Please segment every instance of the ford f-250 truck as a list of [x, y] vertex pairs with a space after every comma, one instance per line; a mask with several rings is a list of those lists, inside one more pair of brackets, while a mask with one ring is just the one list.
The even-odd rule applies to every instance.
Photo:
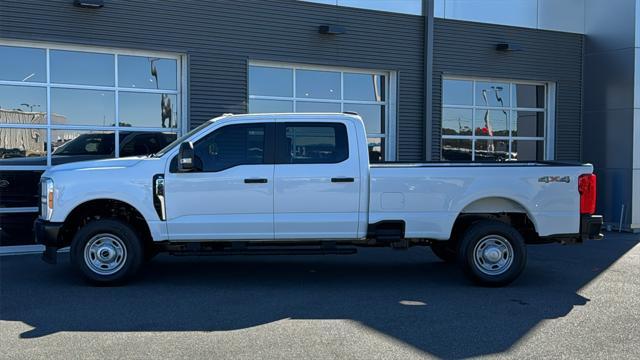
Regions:
[[429, 246], [442, 260], [458, 262], [472, 279], [484, 285], [500, 286], [513, 281], [523, 270], [527, 257], [526, 244], [557, 242], [572, 243], [601, 238], [602, 217], [595, 214], [596, 179], [591, 165], [551, 163], [481, 163], [369, 164], [365, 129], [361, 118], [355, 114], [282, 114], [226, 115], [206, 122], [154, 155], [58, 165], [45, 172], [41, 180], [41, 215], [35, 224], [37, 241], [47, 246], [42, 259], [55, 264], [58, 248], [70, 246], [71, 263], [91, 282], [106, 284], [121, 283], [133, 276], [147, 259], [161, 251], [176, 255], [271, 254], [352, 254], [361, 246], [376, 246], [403, 249], [413, 246]]

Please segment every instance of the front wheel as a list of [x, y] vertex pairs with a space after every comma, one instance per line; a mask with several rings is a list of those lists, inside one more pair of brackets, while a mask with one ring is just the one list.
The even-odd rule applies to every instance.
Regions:
[[72, 264], [90, 281], [96, 284], [109, 285], [114, 285], [122, 283], [128, 280], [138, 271], [144, 258], [144, 254], [140, 239], [133, 228], [129, 225], [118, 220], [110, 219], [94, 220], [79, 229], [72, 242], [70, 252]]
[[476, 223], [467, 230], [461, 241], [458, 254], [458, 260], [469, 277], [479, 284], [487, 286], [504, 286], [516, 279], [522, 272], [526, 263], [527, 254], [524, 240], [521, 234], [513, 227], [502, 222], [489, 220], [484, 220]]

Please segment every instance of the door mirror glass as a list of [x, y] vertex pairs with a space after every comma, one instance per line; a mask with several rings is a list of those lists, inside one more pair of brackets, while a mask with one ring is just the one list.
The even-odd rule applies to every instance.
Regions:
[[192, 142], [187, 141], [182, 143], [181, 144], [179, 149], [178, 160], [178, 168], [179, 172], [186, 172], [191, 171], [194, 167], [194, 150]]

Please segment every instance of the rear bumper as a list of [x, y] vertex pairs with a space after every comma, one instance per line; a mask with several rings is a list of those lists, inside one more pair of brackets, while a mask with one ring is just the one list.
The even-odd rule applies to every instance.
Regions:
[[46, 248], [43, 254], [42, 258], [45, 262], [53, 264], [57, 263], [57, 250], [64, 246], [60, 234], [63, 223], [49, 222], [38, 218], [34, 223], [34, 230], [36, 238], [36, 242], [45, 246]]
[[601, 240], [604, 236], [601, 231], [603, 223], [603, 219], [602, 215], [581, 215], [580, 240]]

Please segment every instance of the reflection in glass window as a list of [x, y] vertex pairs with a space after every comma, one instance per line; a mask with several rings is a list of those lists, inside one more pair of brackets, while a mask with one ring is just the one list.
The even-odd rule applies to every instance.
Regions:
[[517, 111], [514, 120], [513, 118], [512, 133], [513, 136], [530, 137], [544, 137], [544, 112], [521, 111]]
[[442, 140], [442, 160], [447, 161], [472, 161], [472, 141], [463, 139], [446, 139], [446, 138]]
[[473, 105], [473, 82], [468, 80], [443, 80], [443, 100], [444, 104], [451, 105], [466, 105], [470, 106]]
[[484, 82], [478, 81], [476, 84], [476, 106], [499, 107], [510, 107], [510, 88], [508, 83], [502, 83]]
[[177, 90], [177, 61], [174, 59], [166, 59], [151, 57], [119, 55], [118, 60], [118, 87], [135, 88], [156, 89]]
[[340, 78], [340, 73], [336, 72], [309, 70], [296, 70], [296, 97], [301, 98], [330, 99], [341, 99]]
[[115, 137], [114, 132], [94, 132], [79, 130], [70, 130], [52, 130], [52, 160], [61, 156], [96, 156], [107, 157], [114, 156], [115, 152]]
[[52, 83], [56, 83], [88, 85], [113, 86], [115, 81], [114, 68], [114, 55], [110, 54], [60, 50], [50, 50], [50, 78]]
[[[26, 128], [0, 128], [0, 159], [21, 158], [32, 158], [30, 162], [24, 164], [35, 165], [46, 165], [46, 144], [47, 140], [46, 133], [46, 129]], [[0, 165], [13, 165], [13, 161], [1, 161]]]
[[509, 112], [505, 110], [476, 110], [475, 134], [479, 136], [508, 136], [508, 127]]
[[79, 125], [112, 126], [115, 124], [115, 93], [111, 91], [58, 88], [51, 88], [51, 101], [52, 123], [62, 125]]
[[341, 107], [340, 103], [313, 102], [305, 101], [298, 101], [296, 105], [297, 112], [341, 112]]
[[545, 87], [540, 85], [518, 84], [514, 86], [515, 95], [514, 97], [515, 107], [524, 108], [545, 108]]
[[120, 143], [120, 156], [122, 157], [155, 154], [177, 139], [176, 133], [166, 132], [139, 132], [119, 131]]
[[355, 112], [359, 114], [362, 118], [364, 122], [367, 133], [375, 134], [379, 134], [384, 133], [385, 111], [384, 105], [358, 104], [344, 103], [344, 111]]
[[176, 128], [178, 123], [177, 112], [177, 95], [149, 93], [119, 92], [119, 122], [121, 127], [144, 127], [167, 128]]
[[46, 87], [23, 86], [0, 85], [0, 124], [46, 124]]
[[385, 78], [383, 75], [373, 74], [351, 73], [344, 73], [344, 99], [349, 100], [381, 101], [385, 101]]
[[368, 146], [369, 160], [370, 163], [379, 163], [385, 160], [384, 142], [384, 138], [371, 138], [371, 137], [367, 139]]
[[442, 135], [471, 135], [472, 131], [472, 125], [473, 109], [444, 108], [442, 114]]
[[[545, 85], [513, 82], [514, 83], [467, 79], [443, 79], [442, 128], [442, 160], [465, 159], [475, 161], [544, 160], [547, 115], [546, 104], [547, 89]], [[523, 144], [517, 152], [518, 143]], [[475, 90], [475, 98], [470, 96]]]
[[270, 100], [252, 99], [249, 103], [249, 113], [274, 113], [293, 112], [293, 101], [277, 100]]
[[293, 69], [259, 66], [250, 66], [249, 71], [249, 95], [263, 95], [270, 96], [289, 97], [293, 96]]
[[32, 48], [26, 47], [4, 46], [0, 46], [0, 80], [27, 82], [46, 82], [46, 53], [45, 49]]

